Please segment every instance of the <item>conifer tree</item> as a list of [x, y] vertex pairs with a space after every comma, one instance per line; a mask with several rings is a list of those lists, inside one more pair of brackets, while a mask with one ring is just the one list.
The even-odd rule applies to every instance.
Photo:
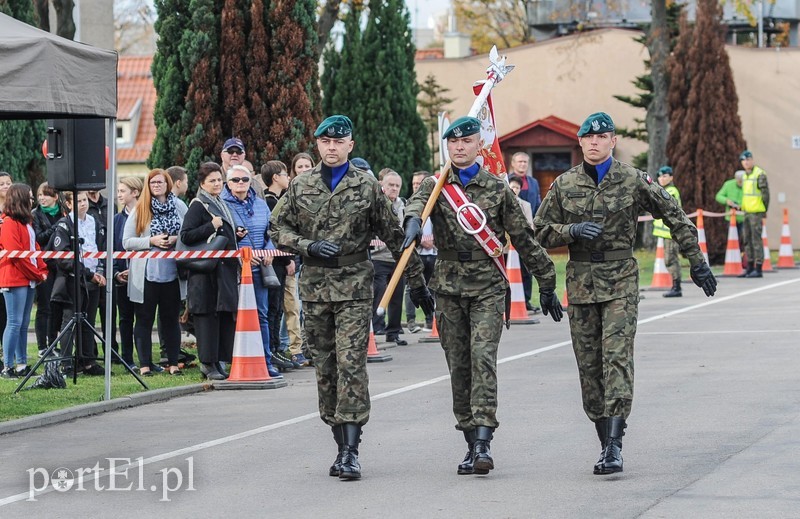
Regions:
[[341, 51], [337, 50], [333, 41], [328, 45], [324, 54], [324, 70], [322, 78], [322, 86], [324, 93], [322, 104], [323, 111], [322, 116], [326, 117], [337, 113], [347, 115], [353, 122], [359, 136], [364, 105], [364, 83], [366, 74], [363, 50], [361, 24], [363, 9], [360, 3], [349, 5], [344, 20], [344, 33]]
[[418, 103], [422, 117], [428, 132], [430, 140], [431, 151], [429, 171], [436, 171], [435, 156], [440, 150], [435, 135], [438, 131], [438, 114], [445, 110], [446, 106], [455, 100], [444, 96], [451, 89], [442, 87], [437, 81], [433, 74], [429, 74], [420, 86], [421, 95]]
[[265, 93], [269, 101], [268, 124], [263, 130], [265, 156], [264, 160], [279, 159], [288, 164], [296, 153], [308, 150], [311, 146], [314, 130], [320, 119], [318, 91], [318, 82], [316, 10], [316, 0], [284, 0], [273, 3], [269, 16], [272, 57], [270, 61], [269, 81]]
[[220, 68], [219, 79], [221, 87], [221, 104], [220, 121], [225, 138], [233, 136], [240, 137], [248, 148], [252, 148], [253, 135], [248, 104], [248, 94], [245, 58], [248, 52], [246, 36], [252, 29], [246, 14], [250, 11], [245, 8], [246, 0], [224, 0], [221, 17]]
[[[738, 101], [728, 56], [724, 45], [725, 31], [721, 23], [722, 9], [717, 0], [698, 0], [695, 28], [682, 34], [670, 63], [671, 85], [670, 100], [670, 143], [667, 148], [670, 161], [675, 171], [675, 182], [681, 193], [684, 209], [687, 213], [699, 208], [715, 207], [715, 194], [725, 180], [729, 179], [740, 166], [737, 156], [745, 147], [738, 110]], [[727, 228], [723, 219], [708, 219], [705, 223], [709, 255], [712, 262], [717, 262], [724, 256]]]
[[[14, 181], [27, 183], [35, 188], [44, 178], [43, 164], [44, 160], [41, 151], [41, 145], [46, 136], [46, 129], [45, 122], [40, 120], [2, 120], [0, 124], [0, 169], [10, 173]], [[28, 0], [0, 0], [0, 12], [34, 26], [34, 17], [33, 4]]]
[[419, 91], [414, 68], [415, 49], [410, 28], [410, 16], [403, 0], [375, 0], [370, 2], [368, 22], [363, 37], [364, 62], [369, 65], [359, 72], [364, 77], [360, 103], [366, 108], [360, 117], [354, 154], [368, 157], [374, 170], [389, 167], [399, 172], [404, 180], [404, 191], [409, 191], [412, 171], [427, 168], [429, 161], [429, 151], [426, 128], [417, 110], [417, 95]]

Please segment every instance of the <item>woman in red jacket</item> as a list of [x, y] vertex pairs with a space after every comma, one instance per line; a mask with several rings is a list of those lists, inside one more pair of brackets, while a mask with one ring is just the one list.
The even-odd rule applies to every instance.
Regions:
[[[13, 378], [27, 374], [29, 370], [27, 363], [27, 334], [36, 285], [47, 278], [47, 268], [41, 258], [10, 258], [6, 256], [0, 259], [0, 287], [6, 304], [7, 314], [7, 323], [3, 336], [5, 367], [0, 375], [4, 378]], [[32, 208], [35, 201], [29, 186], [22, 184], [13, 184], [8, 190], [4, 206], [3, 223], [0, 227], [0, 248], [9, 251], [34, 251], [39, 249], [32, 224]]]

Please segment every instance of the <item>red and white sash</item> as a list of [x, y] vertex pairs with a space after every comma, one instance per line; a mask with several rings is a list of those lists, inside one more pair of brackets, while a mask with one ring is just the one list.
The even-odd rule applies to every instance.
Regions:
[[476, 240], [487, 255], [491, 257], [503, 277], [508, 281], [503, 255], [503, 244], [491, 228], [487, 225], [485, 213], [476, 204], [472, 203], [460, 185], [447, 182], [442, 189], [443, 195], [455, 213], [458, 222], [464, 231]]

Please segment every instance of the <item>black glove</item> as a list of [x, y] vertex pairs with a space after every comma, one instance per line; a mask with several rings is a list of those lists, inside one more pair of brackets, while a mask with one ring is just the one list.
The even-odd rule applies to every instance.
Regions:
[[417, 242], [421, 241], [422, 233], [422, 220], [418, 217], [409, 217], [404, 221], [405, 239], [402, 246], [403, 251], [412, 244], [416, 240]]
[[704, 262], [701, 263], [691, 267], [690, 272], [691, 278], [694, 283], [703, 290], [707, 297], [711, 297], [716, 293], [717, 282], [708, 264]]
[[434, 298], [425, 284], [411, 289], [409, 293], [410, 298], [415, 307], [421, 308], [425, 315], [429, 315], [434, 311], [435, 307]]
[[555, 322], [560, 322], [563, 316], [563, 309], [558, 299], [553, 290], [541, 290], [539, 300], [542, 310], [542, 312], [546, 317], [549, 313]]
[[603, 227], [602, 225], [594, 222], [582, 222], [570, 225], [569, 233], [574, 239], [591, 240], [597, 237], [602, 233]]
[[312, 242], [308, 247], [308, 255], [323, 258], [330, 258], [336, 255], [340, 250], [340, 246], [325, 240], [323, 240]]

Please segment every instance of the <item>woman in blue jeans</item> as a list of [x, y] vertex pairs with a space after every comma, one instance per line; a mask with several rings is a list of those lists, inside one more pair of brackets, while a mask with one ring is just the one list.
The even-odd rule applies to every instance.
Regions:
[[[4, 378], [13, 378], [26, 375], [29, 371], [27, 364], [27, 336], [36, 285], [47, 279], [47, 268], [41, 258], [11, 258], [5, 255], [0, 262], [0, 285], [6, 305], [7, 322], [3, 336], [3, 343], [5, 347], [4, 361], [5, 367], [0, 375]], [[34, 251], [38, 249], [32, 224], [32, 209], [34, 201], [30, 187], [23, 184], [13, 184], [8, 191], [2, 217], [4, 222], [0, 228], [0, 248], [9, 251]]]

